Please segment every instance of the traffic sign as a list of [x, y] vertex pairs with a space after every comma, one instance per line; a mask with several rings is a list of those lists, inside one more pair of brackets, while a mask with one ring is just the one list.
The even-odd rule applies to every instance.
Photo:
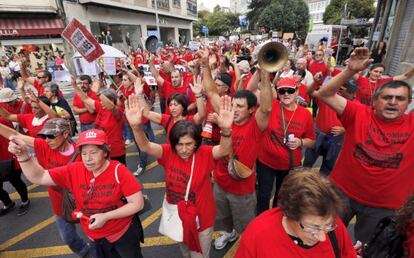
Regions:
[[204, 33], [208, 33], [209, 30], [207, 26], [203, 25], [205, 26], [202, 26], [202, 30], [200, 30]]

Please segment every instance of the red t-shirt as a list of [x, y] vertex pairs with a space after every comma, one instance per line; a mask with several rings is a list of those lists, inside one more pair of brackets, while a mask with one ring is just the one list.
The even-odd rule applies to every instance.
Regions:
[[[216, 213], [216, 209], [210, 177], [211, 172], [214, 168], [216, 163], [213, 157], [212, 150], [213, 146], [201, 145], [195, 153], [195, 159], [194, 170], [188, 200], [195, 204], [198, 213], [200, 224], [200, 232], [207, 228], [214, 226]], [[163, 143], [162, 148], [163, 153], [161, 158], [158, 161], [164, 168], [166, 172], [165, 178], [166, 184], [166, 197], [168, 202], [172, 204], [177, 204], [179, 201], [184, 200], [187, 184], [189, 180], [191, 172], [192, 156], [186, 161], [181, 158], [176, 152], [172, 150], [171, 145]]]
[[[273, 100], [273, 106], [268, 128], [266, 130], [261, 150], [259, 154], [259, 161], [264, 164], [276, 170], [287, 170], [290, 168], [289, 153], [288, 148], [284, 143], [284, 130], [280, 104], [277, 100]], [[312, 116], [308, 110], [298, 105], [295, 111], [290, 111], [284, 108], [284, 113], [287, 130], [287, 135], [293, 134], [298, 138], [306, 138], [315, 139], [314, 125]], [[297, 149], [292, 150], [293, 154], [294, 167], [299, 166], [302, 158], [302, 148], [298, 147]]]
[[[167, 133], [167, 143], [169, 143], [169, 134], [171, 129], [175, 123], [175, 122], [171, 115], [165, 114], [160, 114], [162, 115], [161, 119], [161, 123], [160, 123], [165, 129]], [[184, 120], [191, 121], [195, 120], [194, 119], [194, 116], [191, 115], [189, 116], [184, 117]]]
[[321, 86], [323, 81], [324, 81], [325, 77], [327, 77], [330, 73], [330, 72], [325, 63], [323, 62], [312, 61], [309, 65], [308, 70], [314, 75], [319, 72], [322, 72], [323, 78], [318, 84], [317, 82], [317, 86]]
[[44, 121], [39, 125], [33, 125], [34, 114], [32, 113], [30, 114], [17, 114], [17, 118], [19, 123], [22, 128], [26, 128], [28, 131], [28, 135], [33, 137], [37, 137], [37, 135], [41, 130], [48, 119], [49, 118], [44, 119]]
[[[294, 242], [286, 232], [282, 224], [283, 213], [279, 208], [274, 208], [263, 213], [250, 223], [242, 235], [239, 247], [234, 258], [304, 258], [335, 258], [334, 250], [328, 235], [326, 233], [326, 240], [318, 243], [312, 247], [307, 249], [299, 246]], [[335, 231], [341, 258], [356, 258], [356, 253], [354, 249], [350, 238], [346, 228], [340, 219], [336, 217], [336, 222], [338, 226]]]
[[318, 101], [318, 99], [313, 99], [317, 102], [318, 106], [318, 110], [316, 118], [316, 124], [317, 126], [320, 130], [321, 131], [326, 134], [331, 134], [331, 131], [332, 127], [337, 126], [341, 126], [342, 128], [342, 124], [338, 117], [336, 112], [323, 102], [322, 101]]
[[118, 107], [118, 117], [114, 116], [111, 111], [104, 109], [99, 101], [95, 101], [95, 108], [97, 112], [95, 123], [96, 129], [101, 129], [106, 133], [108, 142], [110, 146], [111, 151], [110, 152], [110, 157], [117, 157], [125, 155], [125, 146], [124, 139], [122, 131], [122, 127], [123, 111], [121, 107]]
[[[110, 161], [108, 168], [96, 177], [94, 177], [92, 172], [88, 171], [82, 162], [77, 162], [53, 169], [49, 170], [50, 175], [55, 184], [63, 188], [69, 189], [73, 194], [76, 205], [76, 210], [80, 211], [85, 215], [89, 217], [94, 214], [109, 212], [125, 205], [121, 198], [130, 196], [141, 191], [141, 186], [128, 169], [127, 167], [121, 164], [118, 168], [117, 172], [119, 183], [117, 183], [115, 176], [115, 169], [119, 161]], [[131, 223], [133, 215], [123, 218], [110, 220], [105, 223], [103, 227], [93, 230], [89, 229], [89, 221], [81, 219], [81, 226], [87, 236], [93, 239], [103, 238], [115, 234], [128, 226]], [[93, 190], [92, 194], [90, 193], [91, 187], [91, 180], [95, 179], [93, 185]]]
[[[160, 69], [159, 71], [159, 75], [163, 78], [164, 81], [172, 82], [171, 81], [170, 75], [168, 75], [165, 73]], [[158, 93], [160, 98], [166, 98], [165, 95], [165, 91], [164, 87], [161, 86], [163, 85], [158, 85], [162, 87], [158, 87]]]
[[345, 109], [340, 119], [346, 130], [346, 134], [341, 153], [331, 174], [333, 180], [341, 190], [351, 198], [365, 205], [393, 209], [397, 209], [401, 207], [407, 197], [414, 192], [413, 168], [414, 164], [413, 154], [414, 150], [414, 114], [405, 115], [394, 121], [385, 121], [378, 118], [371, 107], [357, 103], [347, 101]]
[[[176, 93], [180, 93], [184, 96], [187, 101], [188, 105], [189, 105], [196, 102], [195, 95], [194, 95], [187, 81], [183, 81], [183, 82], [182, 86], [178, 87], [176, 87], [172, 86], [171, 82], [167, 81], [164, 80], [164, 82], [163, 86], [166, 100], [172, 95]], [[169, 108], [166, 102], [166, 114], [170, 114]]]
[[[249, 122], [243, 125], [237, 125], [233, 123], [232, 130], [232, 145], [235, 158], [248, 167], [254, 169], [256, 160], [261, 144], [260, 144], [264, 134], [257, 125], [257, 122], [253, 114]], [[255, 182], [256, 174], [255, 172], [248, 178], [240, 180], [235, 179], [229, 175], [228, 168], [228, 157], [220, 159], [214, 171], [214, 181], [226, 192], [237, 195], [250, 194], [255, 192]]]
[[306, 84], [305, 86], [302, 82], [298, 89], [298, 96], [302, 97], [309, 106], [310, 100], [310, 98], [308, 94], [307, 93], [307, 89]]
[[[66, 165], [72, 159], [73, 153], [67, 156], [64, 155], [57, 150], [51, 149], [45, 140], [40, 138], [35, 138], [34, 144], [34, 148], [38, 162], [45, 169], [50, 169]], [[51, 203], [52, 209], [56, 215], [61, 216], [62, 214], [62, 190], [56, 187], [52, 187], [48, 186], [48, 191]], [[78, 154], [77, 160], [80, 160], [80, 156]], [[75, 144], [72, 144], [75, 151]]]
[[375, 81], [370, 81], [367, 77], [361, 76], [357, 79], [356, 83], [359, 87], [359, 89], [356, 93], [356, 99], [360, 101], [363, 104], [371, 106], [372, 104], [372, 98], [376, 89], [380, 86], [385, 83], [393, 80], [393, 77], [382, 78], [374, 82]]
[[[30, 104], [25, 103], [23, 100], [18, 99], [18, 100], [15, 105], [12, 106], [4, 103], [0, 103], [1, 108], [2, 107], [10, 113], [13, 114], [27, 114], [32, 113], [32, 110]], [[23, 110], [22, 108], [23, 105]]]
[[[92, 114], [88, 113], [90, 112], [84, 112], [86, 113], [79, 114], [79, 117], [80, 123], [85, 124], [89, 124], [94, 123], [94, 122], [96, 118], [96, 112]], [[84, 108], [85, 106], [83, 102], [76, 93], [75, 93], [73, 101], [73, 106], [77, 107], [78, 108]], [[99, 98], [96, 94], [96, 93], [91, 90], [90, 90], [87, 92], [87, 96], [96, 101], [99, 101]]]

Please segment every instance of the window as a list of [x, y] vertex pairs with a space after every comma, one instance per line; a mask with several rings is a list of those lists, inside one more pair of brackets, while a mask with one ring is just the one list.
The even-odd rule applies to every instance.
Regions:
[[190, 15], [197, 16], [197, 5], [196, 1], [192, 0], [187, 0], [187, 13]]
[[179, 0], [173, 0], [173, 6], [176, 7], [180, 8], [181, 6], [181, 1]]
[[[157, 8], [162, 9], [168, 10], [170, 9], [169, 4], [169, 0], [156, 0], [157, 2]], [[155, 8], [155, 2], [156, 1], [152, 0], [152, 7]]]

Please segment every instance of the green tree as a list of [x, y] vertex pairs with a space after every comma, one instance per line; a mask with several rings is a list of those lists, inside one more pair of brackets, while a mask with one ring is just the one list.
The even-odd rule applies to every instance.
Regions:
[[270, 5], [271, 1], [272, 0], [252, 0], [249, 5], [248, 7], [250, 11], [247, 13], [247, 17], [250, 22], [250, 24], [254, 24], [255, 25], [258, 21], [258, 19], [261, 13], [266, 10], [266, 8]]
[[288, 32], [307, 31], [309, 24], [309, 11], [306, 3], [302, 0], [292, 0], [288, 1], [282, 0], [272, 0], [270, 5], [263, 9], [263, 10], [258, 17], [257, 24], [261, 27], [265, 27], [271, 30], [281, 31]]
[[332, 0], [327, 7], [323, 16], [323, 20], [324, 24], [340, 24], [341, 19], [346, 17], [351, 19], [358, 18], [368, 18], [366, 19], [372, 18], [375, 14], [374, 0]]
[[239, 14], [230, 13], [222, 11], [220, 7], [216, 6], [213, 13], [206, 11], [200, 11], [198, 14], [198, 20], [193, 23], [193, 36], [204, 35], [201, 31], [202, 26], [207, 26], [209, 29], [209, 35], [217, 36], [222, 35], [227, 35], [239, 26], [238, 22], [238, 18]]

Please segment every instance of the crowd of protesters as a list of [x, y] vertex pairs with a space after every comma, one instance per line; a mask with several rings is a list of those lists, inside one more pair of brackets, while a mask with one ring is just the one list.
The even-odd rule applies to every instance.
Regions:
[[[209, 257], [215, 221], [220, 221], [222, 233], [213, 241], [213, 247], [219, 251], [242, 236], [236, 257], [358, 257], [346, 228], [352, 218], [356, 218], [354, 240], [368, 243], [379, 221], [386, 216], [395, 216], [405, 202], [406, 211], [410, 201], [405, 201], [414, 193], [413, 162], [409, 155], [414, 151], [413, 114], [405, 114], [412, 97], [412, 87], [404, 81], [414, 76], [414, 68], [394, 77], [383, 77], [385, 68], [381, 63], [386, 47], [381, 43], [373, 55], [365, 48], [356, 48], [340, 70], [336, 65], [332, 49], [322, 44], [315, 51], [293, 41], [282, 42], [289, 54], [278, 72], [269, 72], [257, 65], [258, 42], [238, 41], [232, 43], [218, 42], [193, 51], [186, 47], [179, 48], [165, 47], [152, 54], [139, 49], [129, 57], [131, 66], [119, 66], [112, 82], [106, 85], [101, 80], [85, 75], [72, 79], [74, 94], [73, 105], [69, 105], [47, 71], [42, 71], [31, 78], [22, 59], [12, 60], [20, 67], [15, 87], [21, 98], [2, 81], [5, 88], [0, 90], [0, 142], [9, 143], [9, 152], [0, 152], [3, 167], [9, 166], [11, 176], [1, 179], [11, 183], [20, 194], [21, 200], [18, 216], [28, 212], [30, 203], [21, 173], [31, 182], [48, 186], [49, 194], [61, 238], [79, 257], [142, 257], [139, 242], [143, 236], [137, 212], [143, 208], [142, 187], [134, 177], [146, 172], [147, 155], [154, 156], [165, 170], [165, 205], [177, 205], [182, 224], [183, 236], [180, 249], [184, 257]], [[82, 212], [81, 225], [90, 241], [86, 242], [79, 237], [73, 224], [66, 221], [62, 214], [62, 198], [65, 189], [73, 193], [77, 211]], [[130, 172], [126, 166], [126, 145], [135, 144], [140, 153], [136, 171]], [[405, 255], [414, 257], [412, 217], [406, 216], [404, 227], [407, 233]], [[167, 137], [166, 144], [156, 144], [150, 122], [164, 126]], [[0, 196], [4, 205], [0, 215], [7, 213], [16, 205], [2, 188]], [[157, 87], [146, 85], [142, 65], [148, 65]], [[311, 169], [321, 155], [322, 164], [319, 170]], [[153, 108], [156, 94], [160, 104], [160, 113]], [[77, 144], [71, 139], [76, 133], [80, 132]], [[184, 71], [176, 70], [175, 65], [185, 67]], [[79, 128], [74, 116], [79, 116]]]

